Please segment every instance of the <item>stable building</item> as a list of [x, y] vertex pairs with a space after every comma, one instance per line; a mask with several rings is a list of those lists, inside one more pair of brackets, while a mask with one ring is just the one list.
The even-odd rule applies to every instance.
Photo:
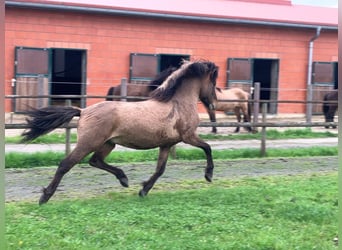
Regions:
[[[122, 78], [127, 78], [129, 83], [146, 83], [162, 70], [170, 66], [178, 66], [183, 59], [205, 59], [215, 62], [220, 68], [219, 73], [218, 86], [224, 88], [237, 86], [251, 92], [255, 82], [260, 82], [261, 87], [260, 94], [261, 99], [270, 101], [268, 107], [268, 114], [306, 114], [308, 107], [303, 101], [310, 100], [321, 100], [324, 93], [338, 87], [337, 69], [338, 61], [338, 8], [331, 8], [295, 5], [289, 0], [190, 0], [186, 1], [174, 0], [157, 1], [149, 0], [106, 1], [72, 0], [6, 0], [5, 8], [5, 35], [6, 95], [53, 95], [49, 98], [30, 98], [6, 99], [5, 108], [6, 112], [25, 112], [30, 106], [37, 107], [64, 103], [63, 95], [87, 95], [93, 98], [74, 97], [72, 101], [73, 105], [84, 107], [103, 100], [93, 96], [104, 96], [109, 88], [119, 84]], [[320, 105], [314, 104], [310, 112], [316, 114], [321, 113]], [[285, 100], [302, 101], [298, 104], [281, 102]], [[200, 107], [200, 113], [205, 111]]]

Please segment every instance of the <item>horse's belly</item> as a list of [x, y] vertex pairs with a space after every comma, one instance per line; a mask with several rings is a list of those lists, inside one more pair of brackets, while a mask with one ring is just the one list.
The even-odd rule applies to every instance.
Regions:
[[147, 130], [143, 130], [139, 131], [126, 131], [125, 133], [121, 133], [117, 135], [113, 135], [110, 141], [116, 144], [135, 149], [149, 149], [159, 147], [164, 145], [168, 145], [175, 144], [181, 141], [181, 137], [176, 130], [166, 131], [168, 130], [157, 130], [153, 131]]

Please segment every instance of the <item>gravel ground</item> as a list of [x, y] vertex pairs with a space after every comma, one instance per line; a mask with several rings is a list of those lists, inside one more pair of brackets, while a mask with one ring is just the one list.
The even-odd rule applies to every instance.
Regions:
[[[338, 166], [338, 157], [311, 157], [309, 158], [277, 158], [271, 159], [233, 160], [215, 161], [214, 177], [213, 181], [221, 179], [231, 179], [249, 177], [254, 177], [278, 175], [290, 175], [305, 174], [307, 175], [328, 172], [337, 172]], [[87, 166], [75, 166], [69, 173], [64, 176], [61, 183], [51, 201], [71, 198], [92, 197], [110, 192], [124, 192], [126, 188], [121, 187], [115, 176], [103, 171]], [[5, 169], [6, 187], [5, 202], [24, 201], [38, 201], [40, 196], [42, 187], [48, 185], [53, 176], [56, 169], [55, 167], [47, 167], [49, 168], [17, 169]], [[177, 187], [177, 182], [188, 180], [199, 180], [205, 183], [204, 174], [205, 161], [178, 162], [174, 160], [170, 160], [164, 174], [155, 185], [156, 189], [160, 183], [173, 183]], [[121, 165], [129, 179], [130, 183], [129, 190], [139, 193], [140, 188], [140, 183], [149, 178], [153, 172], [155, 167], [155, 163], [145, 164]], [[149, 195], [153, 195], [152, 189]]]

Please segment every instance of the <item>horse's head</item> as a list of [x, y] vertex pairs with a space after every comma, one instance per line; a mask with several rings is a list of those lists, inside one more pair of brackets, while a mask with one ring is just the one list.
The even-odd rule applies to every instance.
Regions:
[[[199, 82], [199, 85], [196, 84], [196, 92], [199, 88], [199, 98], [204, 104], [208, 108], [213, 109], [217, 99], [215, 91], [216, 81], [218, 74], [218, 67], [214, 63], [207, 61], [196, 61], [194, 62], [184, 61], [180, 68], [172, 72], [162, 84], [155, 90], [151, 94], [151, 98], [155, 99], [159, 101], [166, 102], [170, 100], [173, 96], [179, 87], [183, 85], [183, 81], [190, 81], [195, 80], [196, 83]], [[187, 92], [182, 94], [188, 95]]]
[[214, 111], [217, 100], [216, 91], [215, 93], [216, 86], [216, 82], [218, 75], [218, 65], [217, 67], [214, 63], [207, 61], [203, 62], [203, 63], [206, 67], [206, 76], [204, 77], [204, 81], [202, 81], [202, 86], [201, 88], [199, 97], [201, 101], [205, 106], [207, 108]]

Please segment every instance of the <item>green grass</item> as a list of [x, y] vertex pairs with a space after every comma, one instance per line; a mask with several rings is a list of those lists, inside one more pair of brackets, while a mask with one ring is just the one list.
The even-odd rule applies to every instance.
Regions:
[[[282, 131], [279, 131], [275, 129], [267, 129], [267, 140], [278, 139], [283, 139], [306, 138], [318, 138], [333, 137], [337, 137], [337, 134], [328, 131], [324, 132], [313, 132], [310, 128], [303, 129], [290, 129]], [[212, 134], [201, 134], [200, 137], [204, 139], [222, 140], [226, 139], [235, 140], [261, 139], [261, 133], [253, 134], [249, 133], [250, 134], [234, 134], [226, 135], [216, 134], [218, 135]], [[45, 135], [34, 140], [29, 143], [45, 143], [49, 144], [56, 143], [65, 143], [65, 133], [51, 133], [46, 135]], [[19, 136], [14, 136], [5, 138], [5, 143], [20, 143], [21, 137]], [[77, 139], [76, 133], [72, 133], [70, 138], [71, 143], [75, 143]]]
[[[65, 153], [47, 152], [25, 153], [9, 153], [5, 154], [5, 168], [26, 168], [46, 166], [56, 166], [65, 157]], [[338, 155], [338, 147], [312, 147], [310, 148], [300, 148], [278, 149], [267, 149], [267, 153], [266, 157], [294, 157], [317, 156], [334, 156]], [[117, 152], [113, 151], [106, 159], [107, 162], [120, 163], [125, 163], [157, 161], [158, 154], [158, 150], [154, 149], [155, 150], [133, 151], [123, 151]], [[260, 158], [260, 149], [235, 149], [233, 150], [213, 150], [212, 154], [215, 160], [224, 159], [253, 158]], [[199, 149], [176, 149], [177, 160], [198, 160], [205, 159], [203, 151]], [[88, 155], [81, 163], [87, 163], [89, 159]]]
[[53, 200], [43, 206], [39, 206], [35, 203], [6, 203], [6, 234], [8, 249], [64, 249], [110, 250], [115, 249], [135, 250], [146, 249], [164, 249], [168, 250], [189, 249], [200, 250], [204, 249], [217, 250], [227, 249], [240, 250], [259, 250], [275, 249], [279, 250], [298, 249], [302, 250], [321, 249], [328, 250], [337, 248], [333, 240], [337, 235], [337, 213], [338, 209], [337, 194], [337, 173], [305, 176], [249, 178], [237, 180], [223, 180], [201, 186], [195, 181], [186, 181], [177, 190], [170, 184], [159, 184], [163, 189], [155, 191], [143, 199], [132, 193], [113, 193], [93, 199], [57, 201]]

